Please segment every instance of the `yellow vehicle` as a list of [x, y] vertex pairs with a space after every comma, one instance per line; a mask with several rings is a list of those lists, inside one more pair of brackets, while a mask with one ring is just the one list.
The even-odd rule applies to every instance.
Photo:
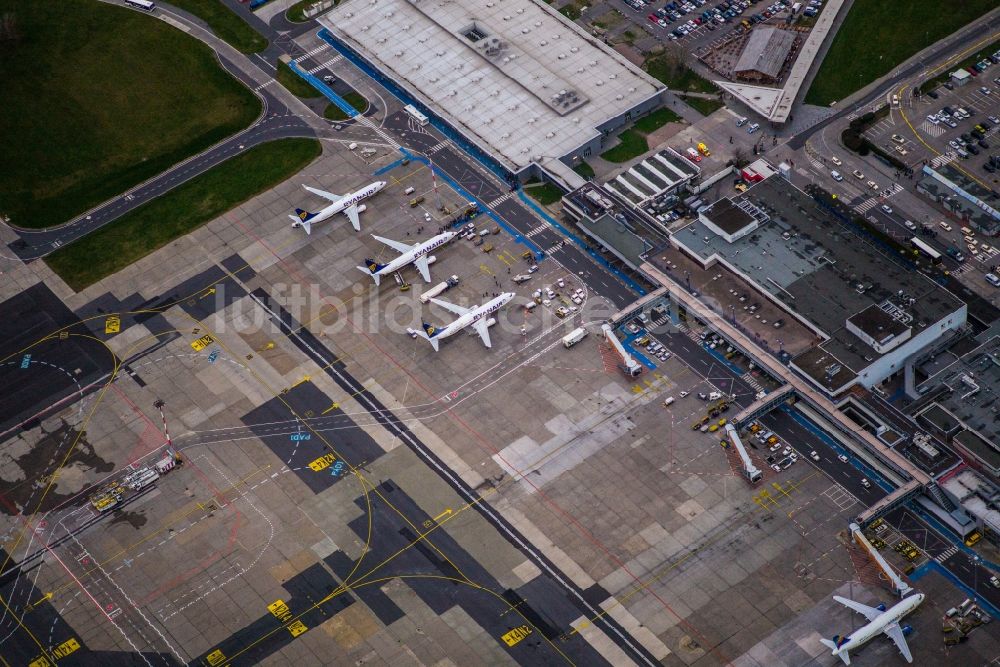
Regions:
[[125, 488], [116, 482], [112, 482], [90, 497], [90, 500], [93, 507], [100, 512], [104, 512], [116, 506], [121, 500]]
[[492, 251], [495, 247], [491, 244], [488, 243], [484, 245], [482, 249], [484, 253], [488, 253]]
[[708, 417], [703, 417], [692, 424], [692, 430], [698, 431], [708, 420]]
[[697, 143], [697, 150], [703, 155], [707, 157], [711, 155], [711, 153], [705, 143]]
[[751, 433], [757, 433], [761, 429], [760, 425], [755, 422], [750, 425], [749, 429]]
[[778, 441], [778, 437], [774, 435], [773, 435], [767, 439], [767, 444], [769, 445], [773, 445], [777, 443]]
[[423, 196], [419, 196], [409, 201], [409, 207], [414, 208], [424, 201], [424, 197]]
[[966, 546], [973, 546], [981, 539], [981, 535], [976, 531], [972, 532], [965, 541]]
[[727, 423], [727, 418], [723, 418], [718, 421], [717, 425], [720, 427], [724, 427]]
[[728, 440], [724, 439], [720, 440], [720, 446], [724, 448], [728, 448], [729, 444]]
[[716, 432], [719, 428], [718, 424], [713, 424], [709, 426], [708, 431], [711, 432]]

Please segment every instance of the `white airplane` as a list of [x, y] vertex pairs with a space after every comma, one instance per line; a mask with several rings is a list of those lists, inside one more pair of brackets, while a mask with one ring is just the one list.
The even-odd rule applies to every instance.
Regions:
[[376, 181], [360, 190], [343, 195], [339, 195], [303, 185], [304, 189], [332, 202], [317, 213], [312, 213], [299, 208], [295, 209], [295, 215], [288, 215], [293, 221], [292, 227], [302, 227], [307, 234], [311, 234], [311, 226], [325, 220], [338, 213], [343, 212], [350, 220], [355, 230], [360, 232], [359, 208], [358, 203], [382, 190], [386, 185], [386, 181]]
[[409, 245], [379, 236], [371, 235], [378, 241], [393, 248], [403, 254], [386, 264], [381, 264], [370, 258], [365, 259], [365, 267], [358, 266], [357, 269], [371, 275], [377, 287], [380, 283], [380, 278], [385, 275], [390, 275], [394, 272], [410, 264], [414, 264], [427, 284], [431, 282], [429, 270], [430, 256], [431, 252], [452, 240], [458, 234], [454, 232], [444, 232], [424, 242], [413, 245]]
[[487, 349], [492, 347], [489, 332], [489, 326], [495, 324], [495, 320], [489, 316], [497, 312], [514, 298], [515, 293], [504, 293], [481, 306], [466, 308], [435, 298], [430, 298], [431, 302], [458, 315], [457, 319], [442, 328], [437, 328], [427, 322], [422, 323], [422, 331], [416, 331], [431, 343], [435, 351], [439, 351], [439, 343], [441, 339], [447, 338], [470, 326], [478, 333]]
[[845, 664], [850, 664], [849, 651], [858, 648], [880, 633], [886, 634], [895, 644], [908, 663], [913, 662], [911, 653], [904, 636], [913, 630], [908, 626], [900, 626], [898, 622], [922, 603], [926, 595], [918, 593], [907, 597], [887, 610], [884, 604], [874, 607], [870, 607], [840, 596], [834, 596], [835, 600], [857, 612], [862, 614], [870, 621], [850, 635], [843, 637], [836, 635], [831, 639], [820, 639], [823, 644], [832, 649], [832, 655], [840, 657]]

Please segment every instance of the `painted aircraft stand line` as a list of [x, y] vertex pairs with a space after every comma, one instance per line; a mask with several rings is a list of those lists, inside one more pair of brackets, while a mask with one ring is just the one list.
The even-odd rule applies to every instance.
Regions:
[[439, 350], [439, 344], [441, 340], [449, 337], [470, 326], [478, 333], [486, 348], [492, 348], [489, 332], [489, 327], [495, 323], [495, 319], [491, 317], [513, 299], [516, 294], [508, 292], [502, 294], [483, 305], [466, 308], [435, 298], [430, 298], [431, 302], [456, 314], [458, 318], [444, 327], [438, 328], [428, 323], [424, 322], [421, 330], [415, 332], [429, 341], [436, 352]]
[[912, 663], [913, 659], [905, 638], [913, 629], [908, 626], [900, 626], [899, 621], [914, 610], [923, 602], [925, 595], [920, 593], [907, 597], [887, 610], [883, 603], [876, 607], [870, 607], [840, 596], [834, 596], [835, 600], [866, 617], [870, 622], [847, 636], [835, 635], [832, 639], [820, 639], [822, 643], [832, 650], [832, 655], [840, 657], [845, 664], [850, 665], [849, 651], [860, 647], [879, 634], [884, 633], [893, 641], [907, 662]]
[[359, 270], [371, 276], [378, 287], [382, 276], [389, 275], [413, 263], [426, 283], [431, 283], [429, 265], [432, 260], [431, 252], [451, 241], [458, 234], [454, 232], [445, 232], [421, 243], [410, 245], [375, 235], [371, 235], [377, 240], [403, 254], [386, 264], [381, 264], [370, 258], [365, 259], [365, 267], [357, 266]]
[[293, 221], [292, 227], [301, 227], [310, 235], [312, 226], [321, 222], [338, 213], [344, 213], [350, 220], [355, 231], [360, 231], [360, 223], [359, 214], [362, 210], [359, 203], [381, 191], [386, 185], [386, 181], [376, 181], [357, 191], [343, 195], [339, 195], [303, 185], [304, 189], [331, 202], [331, 203], [315, 214], [299, 208], [295, 209], [295, 215], [288, 215]]

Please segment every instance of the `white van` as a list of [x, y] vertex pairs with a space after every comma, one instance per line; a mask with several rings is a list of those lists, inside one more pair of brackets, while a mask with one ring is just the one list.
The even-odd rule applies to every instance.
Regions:
[[668, 396], [664, 401], [664, 407], [672, 405], [675, 401], [675, 398], [672, 396]]
[[742, 117], [742, 116], [737, 118], [736, 123], [736, 127], [741, 127], [748, 122], [748, 118], [746, 117]]
[[831, 176], [834, 180], [838, 182], [843, 181], [843, 177], [838, 171], [834, 170], [831, 171]]
[[414, 193], [416, 188], [412, 187], [407, 187], [404, 191], [404, 195], [410, 195]]
[[985, 279], [991, 284], [996, 287], [1000, 287], [1000, 279], [997, 275], [990, 273], [985, 274]]

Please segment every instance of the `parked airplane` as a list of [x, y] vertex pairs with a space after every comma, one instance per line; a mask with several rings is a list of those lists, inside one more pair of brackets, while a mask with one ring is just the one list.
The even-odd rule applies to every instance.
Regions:
[[850, 635], [843, 637], [836, 635], [831, 640], [825, 639], [820, 640], [823, 644], [832, 649], [832, 655], [840, 657], [845, 664], [850, 664], [849, 651], [858, 648], [880, 633], [886, 634], [895, 644], [907, 662], [912, 663], [912, 656], [905, 638], [913, 629], [909, 626], [900, 626], [899, 621], [922, 603], [926, 595], [918, 593], [905, 598], [887, 610], [883, 603], [873, 608], [839, 596], [834, 596], [835, 600], [857, 612], [863, 614], [870, 622]]
[[390, 275], [394, 272], [410, 264], [414, 264], [425, 281], [430, 284], [429, 261], [431, 252], [452, 240], [458, 234], [454, 232], [444, 232], [424, 242], [413, 245], [409, 245], [379, 236], [371, 235], [378, 241], [393, 248], [403, 254], [386, 264], [381, 264], [370, 258], [365, 259], [365, 267], [357, 267], [358, 269], [371, 275], [376, 285], [380, 285], [380, 278], [385, 275]]
[[487, 349], [492, 347], [489, 332], [489, 326], [495, 324], [495, 320], [489, 316], [497, 312], [514, 298], [515, 293], [503, 293], [481, 306], [466, 308], [435, 298], [430, 298], [431, 302], [448, 310], [458, 315], [457, 319], [442, 328], [438, 328], [424, 321], [421, 331], [416, 332], [431, 343], [435, 351], [439, 351], [439, 343], [441, 339], [447, 338], [470, 326], [478, 333]]
[[295, 209], [295, 215], [288, 215], [293, 221], [293, 227], [302, 227], [307, 234], [311, 234], [311, 226], [325, 220], [338, 213], [343, 212], [350, 220], [355, 230], [360, 232], [359, 208], [357, 204], [382, 190], [386, 185], [386, 181], [376, 181], [360, 190], [343, 195], [339, 195], [303, 185], [304, 189], [328, 200], [332, 203], [316, 213], [311, 213], [299, 208]]

